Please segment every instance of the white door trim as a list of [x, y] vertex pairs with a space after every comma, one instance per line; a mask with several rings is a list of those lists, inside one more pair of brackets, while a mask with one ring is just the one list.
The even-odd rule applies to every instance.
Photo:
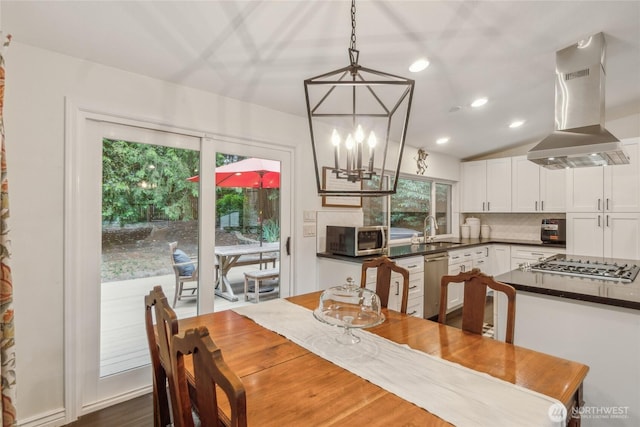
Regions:
[[[281, 229], [282, 240], [281, 245], [281, 283], [288, 283], [287, 287], [281, 287], [281, 297], [292, 295], [293, 263], [285, 248], [286, 238], [293, 235], [294, 182], [293, 177], [295, 148], [274, 143], [211, 132], [204, 132], [124, 117], [94, 108], [78, 105], [67, 97], [65, 101], [64, 205], [64, 243], [63, 247], [64, 307], [64, 423], [75, 421], [79, 416], [151, 391], [149, 374], [149, 386], [82, 407], [84, 386], [83, 370], [82, 325], [83, 283], [81, 263], [76, 261], [84, 259], [85, 251], [81, 244], [80, 225], [85, 220], [78, 196], [82, 183], [80, 179], [80, 166], [87, 153], [82, 139], [86, 133], [86, 122], [90, 120], [200, 138], [201, 171], [205, 157], [215, 156], [215, 152], [226, 146], [243, 146], [242, 151], [248, 155], [270, 157], [266, 152], [276, 150], [286, 159], [289, 170], [283, 170], [281, 182], [281, 215], [287, 220], [288, 229]], [[213, 288], [203, 291], [198, 308], [201, 313], [212, 311], [214, 306], [201, 301], [213, 301]], [[214, 194], [215, 183], [214, 174], [209, 177], [202, 176], [200, 194]], [[199, 255], [211, 259], [214, 255], [214, 246], [200, 239]], [[215, 229], [215, 216], [201, 219], [201, 231]], [[200, 213], [213, 208], [214, 198], [200, 197]], [[213, 276], [206, 283], [214, 283]]]

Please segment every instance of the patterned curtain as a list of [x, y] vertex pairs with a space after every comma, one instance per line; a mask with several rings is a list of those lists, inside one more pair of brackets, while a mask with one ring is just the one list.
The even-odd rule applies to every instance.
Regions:
[[[9, 215], [9, 206], [7, 172], [7, 165], [5, 151], [3, 110], [4, 102], [5, 73], [3, 52], [0, 51], [0, 180], [0, 380], [2, 403], [2, 410], [0, 414], [3, 427], [17, 425], [15, 404], [16, 398], [15, 349], [13, 312], [13, 287], [9, 263], [10, 255], [10, 245], [8, 221]], [[11, 36], [7, 36], [4, 47], [8, 46]]]

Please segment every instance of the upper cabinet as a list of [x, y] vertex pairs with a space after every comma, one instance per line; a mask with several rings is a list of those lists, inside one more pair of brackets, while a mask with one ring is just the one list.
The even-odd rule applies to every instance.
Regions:
[[550, 170], [542, 167], [530, 161], [524, 156], [511, 157], [512, 167], [512, 212], [565, 212], [566, 206], [565, 200], [566, 170]]
[[638, 139], [623, 141], [626, 152], [630, 155], [631, 164], [611, 166], [568, 169], [566, 195], [567, 205], [566, 212], [640, 212], [640, 146]]
[[462, 191], [461, 208], [462, 212], [511, 212], [511, 158], [496, 159], [467, 162], [462, 163]]

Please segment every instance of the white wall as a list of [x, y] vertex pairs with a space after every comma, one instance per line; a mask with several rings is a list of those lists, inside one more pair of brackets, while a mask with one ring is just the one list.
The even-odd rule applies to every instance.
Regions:
[[302, 292], [315, 289], [315, 283], [308, 283], [308, 277], [315, 277], [315, 239], [301, 239], [302, 210], [317, 210], [321, 199], [316, 196], [307, 120], [218, 96], [31, 47], [14, 41], [6, 55], [5, 121], [11, 209], [12, 269], [15, 288], [15, 313], [17, 354], [18, 412], [20, 422], [44, 420], [46, 415], [60, 410], [64, 406], [63, 361], [63, 287], [64, 101], [67, 96], [78, 106], [93, 108], [107, 113], [212, 133], [232, 135], [295, 148], [294, 231], [292, 246], [296, 258], [294, 264], [305, 267], [294, 271], [293, 282], [300, 285], [293, 292]]
[[[317, 196], [312, 155], [306, 118], [293, 116], [227, 98], [43, 50], [14, 41], [6, 55], [5, 121], [11, 209], [12, 269], [14, 279], [18, 393], [17, 408], [21, 424], [37, 425], [64, 408], [63, 254], [64, 160], [64, 112], [65, 98], [72, 100], [75, 105], [110, 114], [214, 134], [230, 135], [294, 148], [294, 204], [292, 245], [294, 294], [317, 290], [316, 277], [316, 238], [302, 237], [303, 211], [321, 211], [321, 198]], [[456, 181], [459, 177], [458, 160], [434, 153], [428, 160], [427, 176]], [[402, 171], [415, 175], [415, 149], [406, 147]]]

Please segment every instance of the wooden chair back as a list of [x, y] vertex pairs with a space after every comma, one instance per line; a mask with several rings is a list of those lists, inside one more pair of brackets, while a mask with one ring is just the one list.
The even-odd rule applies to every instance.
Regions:
[[158, 341], [156, 338], [156, 329], [154, 325], [154, 317], [155, 309], [159, 304], [159, 300], [167, 300], [160, 286], [156, 286], [149, 294], [145, 296], [145, 325], [151, 360], [153, 375], [153, 394], [154, 416], [154, 427], [165, 427], [171, 424], [169, 401], [167, 393], [167, 375], [163, 364], [160, 359], [160, 355]]
[[[176, 374], [172, 364], [172, 358], [171, 341], [174, 335], [178, 334], [178, 321], [176, 313], [170, 306], [166, 297], [157, 299], [154, 309], [155, 311], [158, 350], [160, 363], [164, 369], [168, 382], [172, 416], [174, 427], [179, 427], [188, 426], [189, 419], [192, 424], [191, 403], [190, 399], [181, 399], [183, 393], [189, 394], [187, 384], [179, 383], [176, 378]], [[161, 286], [156, 286], [154, 289], [155, 293], [162, 292]]]
[[[402, 292], [400, 313], [407, 313], [409, 280], [409, 271], [403, 267], [399, 266], [392, 260], [385, 255], [367, 261], [363, 262], [362, 266], [361, 281], [361, 287], [365, 289], [367, 281], [367, 271], [372, 268], [377, 268], [376, 287], [375, 293], [380, 297], [382, 307], [388, 307], [389, 296], [391, 292]], [[400, 282], [395, 283], [395, 289], [393, 289], [392, 277], [392, 272], [399, 273], [403, 279], [402, 288], [400, 291]]]
[[[189, 397], [184, 366], [184, 356], [191, 354], [195, 381], [196, 405], [197, 406], [201, 427], [216, 427], [224, 425], [232, 427], [247, 427], [247, 422], [245, 389], [239, 377], [228, 367], [223, 358], [221, 351], [212, 340], [206, 327], [187, 330], [184, 334], [174, 336], [172, 340], [172, 362], [181, 393], [180, 401], [189, 401]], [[230, 418], [224, 415], [219, 409], [219, 401], [217, 393], [217, 386], [225, 393], [230, 407]], [[185, 424], [185, 427], [193, 427], [193, 421], [189, 424]]]
[[487, 287], [505, 294], [508, 302], [507, 309], [507, 323], [505, 341], [512, 344], [514, 339], [515, 317], [515, 306], [516, 290], [511, 286], [494, 280], [493, 277], [487, 275], [476, 269], [453, 276], [446, 275], [441, 277], [440, 307], [438, 323], [446, 323], [447, 300], [448, 287], [449, 283], [459, 283], [464, 282], [464, 297], [462, 309], [462, 329], [469, 332], [482, 335], [486, 302]]

